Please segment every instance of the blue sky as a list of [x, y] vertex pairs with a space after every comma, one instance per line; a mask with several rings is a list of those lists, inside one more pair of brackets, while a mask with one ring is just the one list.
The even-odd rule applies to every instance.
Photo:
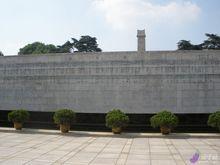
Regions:
[[220, 4], [220, 0], [130, 0], [0, 0], [0, 18], [1, 22], [0, 27], [0, 50], [6, 55], [13, 55], [17, 54], [18, 50], [25, 45], [37, 41], [59, 45], [73, 38], [78, 38], [82, 35], [90, 35], [96, 37], [100, 47], [105, 51], [122, 51], [127, 50], [132, 51], [136, 50], [136, 29], [146, 29], [146, 46], [147, 50], [175, 50], [177, 42], [182, 39], [191, 40], [192, 43], [200, 43], [206, 38], [204, 33], [211, 33], [220, 34], [220, 12], [219, 8]]

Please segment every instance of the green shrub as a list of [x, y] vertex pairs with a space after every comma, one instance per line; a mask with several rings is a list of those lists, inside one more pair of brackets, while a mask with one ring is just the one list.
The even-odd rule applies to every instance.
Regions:
[[57, 110], [54, 114], [53, 118], [55, 123], [58, 124], [70, 124], [75, 121], [76, 116], [74, 111], [67, 109], [59, 109], [61, 110]]
[[171, 127], [176, 127], [178, 124], [178, 120], [177, 116], [176, 116], [171, 112], [165, 110], [160, 112], [159, 112], [155, 115], [150, 118], [150, 122], [152, 127], [155, 127], [153, 128], [164, 126], [169, 127], [173, 128]]
[[220, 131], [220, 111], [216, 111], [218, 112], [215, 112], [209, 115], [209, 117], [207, 123], [209, 126], [218, 128]]
[[14, 122], [23, 123], [28, 120], [29, 120], [30, 115], [28, 111], [24, 110], [20, 109], [22, 110], [15, 110], [9, 113], [8, 114], [8, 120]]
[[106, 118], [106, 126], [110, 128], [123, 127], [127, 126], [127, 125], [129, 122], [129, 117], [124, 113], [120, 110], [118, 109], [113, 109], [113, 110], [108, 112], [105, 118]]

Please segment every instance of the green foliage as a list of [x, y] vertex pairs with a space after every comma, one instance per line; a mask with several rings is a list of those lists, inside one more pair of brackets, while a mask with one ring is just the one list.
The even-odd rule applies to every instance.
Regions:
[[212, 127], [217, 127], [220, 131], [220, 111], [216, 111], [218, 112], [213, 112], [215, 113], [210, 114], [208, 119], [207, 124]]
[[215, 34], [210, 34], [206, 33], [205, 35], [209, 38], [208, 39], [204, 41], [202, 45], [203, 49], [215, 49], [220, 50], [220, 36], [219, 36]]
[[164, 126], [171, 127], [176, 127], [178, 124], [178, 120], [177, 116], [176, 116], [171, 112], [165, 110], [163, 111], [162, 111], [151, 117], [150, 120], [151, 126], [155, 128], [158, 127]]
[[75, 120], [76, 116], [74, 111], [67, 109], [59, 109], [61, 110], [57, 110], [54, 114], [53, 118], [55, 123], [58, 124], [70, 124]]
[[191, 41], [184, 40], [180, 40], [177, 44], [178, 50], [194, 50], [211, 49], [220, 50], [220, 36], [219, 36], [216, 34], [212, 34], [206, 33], [205, 36], [209, 38], [202, 43], [197, 45], [194, 45], [189, 42]]
[[74, 38], [72, 38], [73, 42], [74, 49], [75, 47], [78, 51], [79, 52], [99, 52], [103, 51], [99, 48], [98, 49], [98, 45], [95, 37], [91, 37], [87, 35], [85, 36], [80, 36], [82, 37], [78, 40]]
[[9, 113], [8, 114], [8, 120], [14, 122], [23, 123], [28, 120], [29, 120], [30, 115], [28, 111], [24, 110], [20, 109], [22, 110], [15, 110]]
[[124, 113], [120, 110], [118, 109], [113, 109], [113, 110], [108, 112], [105, 118], [106, 118], [106, 126], [110, 128], [123, 127], [125, 127], [129, 122], [129, 117]]
[[4, 55], [0, 50], [0, 56], [4, 56]]
[[70, 53], [71, 51], [72, 49], [73, 51], [73, 43], [72, 43], [69, 41], [67, 41], [67, 42], [60, 46], [57, 46], [57, 53]]
[[177, 44], [178, 48], [178, 50], [191, 50], [193, 45], [189, 42], [191, 41], [184, 40], [180, 40]]
[[202, 48], [202, 46], [200, 45], [194, 45], [189, 42], [191, 41], [184, 40], [180, 40], [177, 44], [178, 50], [201, 50]]
[[47, 45], [43, 43], [39, 42], [35, 42], [31, 44], [29, 44], [20, 49], [18, 53], [19, 55], [34, 54], [41, 54], [52, 53], [56, 53], [57, 51], [57, 50], [56, 46], [55, 46], [51, 44]]
[[72, 40], [73, 42], [68, 41], [66, 42], [62, 45], [54, 46], [56, 45], [50, 44], [46, 45], [46, 44], [40, 42], [36, 42], [29, 44], [28, 44], [19, 50], [18, 54], [21, 55], [34, 54], [38, 54], [57, 53], [69, 53], [73, 51], [74, 49], [74, 48], [79, 52], [99, 52], [103, 51], [99, 48], [95, 37], [92, 37], [87, 35], [85, 36], [80, 36], [82, 37], [78, 40], [74, 38], [72, 38]]

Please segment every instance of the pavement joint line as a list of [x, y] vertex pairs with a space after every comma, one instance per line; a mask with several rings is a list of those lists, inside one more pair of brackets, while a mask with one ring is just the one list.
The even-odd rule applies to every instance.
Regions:
[[0, 138], [4, 138], [11, 135], [10, 134], [10, 133], [6, 134], [5, 136], [1, 136]]
[[[123, 165], [131, 163], [134, 164], [144, 163], [149, 164], [160, 163], [186, 164], [190, 164], [190, 157], [195, 153], [194, 148], [198, 149], [201, 156], [197, 164], [219, 164], [220, 159], [217, 157], [206, 157], [210, 155], [215, 156], [215, 154], [220, 153], [220, 148], [215, 148], [215, 146], [220, 146], [219, 139], [214, 138], [210, 139], [202, 138], [188, 138], [190, 139], [182, 138], [183, 139], [175, 138], [170, 139], [164, 138], [165, 139], [157, 138], [142, 138], [117, 136], [116, 138], [109, 137], [77, 136], [70, 136], [66, 134], [53, 135], [29, 134], [20, 135], [15, 132], [4, 138], [0, 139], [0, 143], [2, 146], [0, 152], [3, 156], [0, 156], [0, 164], [9, 164], [11, 163], [16, 164], [21, 163], [25, 164], [40, 163], [45, 164], [47, 162], [54, 165], [69, 163], [70, 164], [81, 163], [88, 163], [92, 164], [99, 163], [105, 164], [109, 163]], [[148, 155], [150, 151], [153, 151], [150, 160]], [[1, 132], [0, 130], [0, 137], [8, 133]], [[16, 152], [17, 153], [12, 160], [11, 155]], [[87, 161], [83, 160], [85, 155]], [[15, 148], [10, 147], [16, 145]], [[140, 158], [138, 154], [142, 154]], [[45, 155], [42, 157], [39, 155]], [[79, 161], [75, 161], [79, 158]], [[68, 162], [64, 161], [68, 160]]]
[[124, 150], [128, 145], [130, 151], [131, 143], [129, 140], [131, 139], [127, 139], [127, 141], [123, 148], [121, 152], [121, 154], [126, 154], [130, 152], [128, 151], [129, 152], [125, 153]]
[[[32, 159], [29, 161], [24, 164], [26, 164], [32, 161], [37, 159], [42, 156], [45, 155], [50, 152], [59, 147], [61, 146], [59, 146], [57, 147], [52, 149], [45, 153], [41, 154], [37, 157]], [[56, 139], [57, 137], [57, 140], [62, 139], [62, 136], [57, 136], [52, 139]], [[42, 143], [41, 144], [43, 144], [48, 141], [48, 139], [46, 140]], [[68, 142], [64, 143], [64, 144], [68, 143], [69, 141], [73, 141], [71, 140], [68, 141]], [[64, 145], [62, 144], [61, 144], [59, 145]], [[38, 146], [40, 147], [42, 145]], [[51, 143], [53, 142], [52, 140]], [[48, 142], [47, 144], [49, 144]], [[38, 148], [38, 147], [37, 146], [37, 148]]]
[[[10, 159], [10, 158], [14, 158], [18, 155], [20, 154], [28, 151], [30, 147], [26, 149], [25, 150], [18, 154], [17, 152], [13, 153], [7, 157], [9, 158], [8, 159], [1, 161], [4, 162]], [[34, 138], [28, 141], [31, 141], [40, 137], [35, 137], [37, 138]], [[55, 138], [58, 136], [54, 137]], [[43, 134], [42, 136], [44, 136]], [[19, 143], [19, 145], [20, 145], [20, 144]], [[14, 145], [14, 147], [15, 147], [15, 146]]]
[[[193, 148], [194, 148], [195, 152], [196, 151], [198, 150], [187, 140], [189, 139], [185, 139], [186, 142]], [[183, 159], [185, 163], [186, 164], [187, 164], [185, 159]], [[180, 155], [182, 156], [181, 153]], [[193, 156], [193, 155], [192, 154], [192, 156]], [[190, 159], [190, 158], [189, 157], [189, 159]], [[188, 159], [188, 161], [189, 161], [189, 160]]]
[[[127, 141], [122, 150], [120, 154], [118, 160], [117, 158], [116, 164], [118, 164], [118, 162], [120, 158], [120, 157], [122, 154], [126, 154], [126, 158], [125, 159], [124, 164], [126, 164], [129, 153], [133, 139], [132, 138], [130, 142], [130, 138], [128, 139], [127, 140]], [[124, 148], [128, 145], [129, 146], [129, 150], [128, 153], [123, 153]]]
[[95, 160], [100, 153], [104, 150], [107, 145], [111, 143], [113, 139], [111, 138], [112, 139], [107, 142], [109, 143], [106, 143], [103, 147], [97, 154], [88, 164], [89, 165]]
[[[174, 147], [180, 156], [185, 165], [187, 165], [183, 157], [179, 151], [173, 143], [171, 139], [171, 142]], [[184, 141], [186, 141], [185, 138]]]
[[[72, 155], [71, 156], [71, 157], [66, 159], [66, 160], [63, 161], [63, 163], [67, 162], [68, 160], [72, 158], [72, 156], [76, 155], [78, 153], [88, 146], [90, 144], [95, 140], [97, 139], [93, 137], [90, 137], [89, 140], [86, 141], [81, 144], [82, 145], [79, 145], [83, 147], [77, 151], [77, 152]], [[76, 149], [71, 150], [68, 154], [64, 155], [67, 156], [72, 152]], [[94, 140], [89, 143], [87, 142], [91, 139], [92, 139]], [[56, 160], [58, 161], [62, 159], [63, 158]], [[55, 160], [54, 164], [56, 162]]]
[[[172, 157], [176, 164], [178, 164], [177, 160], [174, 158], [174, 155], [169, 147], [170, 144], [167, 143], [167, 141], [165, 141], [166, 145], [167, 146], [170, 153]], [[169, 140], [170, 142], [170, 139]], [[175, 148], [175, 150], [176, 150], [176, 149]], [[181, 158], [182, 158], [182, 157], [181, 156]]]
[[[156, 140], [150, 137], [141, 136], [137, 136], [135, 132], [133, 137], [131, 133], [126, 133], [119, 135], [108, 136], [110, 133], [107, 132], [107, 137], [105, 132], [101, 132], [102, 136], [95, 136], [97, 132], [90, 132], [76, 131], [64, 135], [57, 131], [48, 131], [49, 133], [42, 134], [33, 129], [30, 129], [18, 132], [14, 130], [10, 132], [1, 131], [1, 126], [0, 129], [0, 138], [2, 138], [2, 148], [4, 146], [3, 144], [6, 140], [3, 138], [8, 138], [9, 142], [5, 146], [10, 149], [10, 147], [15, 147], [18, 151], [14, 152], [10, 150], [6, 159], [1, 159], [0, 163], [3, 163], [13, 158], [17, 158], [20, 160], [24, 159], [24, 165], [33, 162], [31, 161], [40, 160], [41, 155], [46, 155], [52, 151], [55, 151], [64, 145], [70, 149], [62, 148], [67, 152], [56, 160], [56, 157], [51, 157], [51, 164], [62, 163], [60, 164], [69, 163], [68, 160], [69, 160], [82, 151], [91, 144], [93, 144], [96, 140], [101, 139], [103, 145], [101, 149], [92, 156], [88, 163], [93, 164], [98, 156], [103, 153], [104, 149], [109, 147], [113, 144], [119, 140], [120, 150], [116, 151], [118, 155], [115, 155], [115, 163], [125, 164], [128, 163], [128, 157], [131, 153], [132, 145], [137, 145], [139, 146], [146, 142], [146, 146], [143, 148], [149, 147], [148, 151], [150, 158], [150, 164], [154, 163], [152, 159], [151, 150], [151, 145], [166, 146], [172, 158], [171, 160], [178, 164], [178, 162], [185, 164], [189, 163], [190, 156], [188, 158], [184, 156], [185, 152], [181, 153], [181, 148], [185, 149], [184, 148], [184, 144], [188, 144], [189, 150], [193, 151], [195, 148], [195, 152], [201, 148], [201, 154], [208, 154], [205, 148], [210, 149], [210, 153], [220, 152], [220, 150], [215, 146], [219, 146], [219, 143], [217, 141], [218, 134], [207, 141], [207, 136], [212, 134], [204, 134], [203, 133], [201, 137], [193, 136], [197, 138], [190, 137], [188, 138], [183, 137], [182, 139], [180, 135], [172, 138], [163, 138], [157, 137]], [[26, 159], [22, 157], [23, 156], [22, 153], [28, 152], [42, 147], [42, 152], [45, 144], [48, 144], [47, 152], [42, 153], [35, 158], [30, 157]], [[211, 164], [220, 160], [212, 160], [200, 159], [201, 163], [207, 162]], [[73, 149], [66, 144], [73, 142], [73, 140], [77, 147], [73, 145]], [[46, 157], [41, 160], [47, 162]], [[122, 154], [124, 159], [119, 160]], [[111, 153], [115, 150], [107, 150]], [[22, 143], [29, 143], [26, 145], [22, 145]], [[62, 139], [63, 137], [66, 137], [63, 142]], [[77, 142], [79, 142], [79, 150], [78, 146]], [[182, 142], [181, 145], [177, 143]], [[21, 157], [19, 157], [20, 153], [22, 155]], [[11, 140], [12, 144], [9, 144]]]
[[[86, 141], [85, 141], [78, 146], [79, 148], [78, 147], [77, 152], [70, 156], [73, 156], [79, 152], [85, 147], [82, 146], [87, 146], [86, 143], [88, 143], [89, 139], [90, 140], [95, 138], [91, 137]], [[61, 161], [63, 158], [64, 157], [70, 155], [75, 149], [75, 148], [71, 150], [67, 153], [68, 154], [63, 155], [63, 157], [55, 161], [54, 163]], [[65, 160], [62, 161], [64, 162], [71, 158], [72, 157], [68, 158]], [[73, 141], [77, 141], [74, 139], [72, 141], [71, 139], [71, 143]]]
[[[50, 152], [51, 150], [47, 152], [39, 155], [37, 158], [34, 158], [29, 161], [23, 164], [26, 164], [40, 157], [41, 156], [42, 156]], [[57, 136], [52, 139], [57, 139], [55, 138], [60, 139], [62, 138], [59, 136]], [[48, 139], [46, 140], [42, 143], [40, 144], [44, 144], [47, 140], [48, 142]], [[58, 148], [57, 146], [56, 148]], [[54, 150], [53, 148], [52, 150]], [[48, 143], [47, 142], [47, 144], [48, 144]], [[38, 148], [38, 147], [37, 146], [37, 148]]]
[[150, 164], [151, 165], [152, 165], [152, 161], [151, 150], [149, 137], [148, 139], [147, 137], [148, 141], [149, 152]]
[[[207, 141], [203, 140], [201, 140], [202, 142], [210, 147], [217, 152], [215, 153], [218, 153], [218, 150], [217, 149], [212, 147], [212, 145], [208, 144]], [[211, 160], [208, 160], [209, 164]]]
[[[209, 144], [209, 143], [206, 142], [208, 141], [202, 140], [203, 142], [209, 146], [214, 150], [217, 152], [219, 151], [214, 147], [212, 147], [214, 146]], [[216, 146], [216, 145], [215, 144], [215, 146]]]

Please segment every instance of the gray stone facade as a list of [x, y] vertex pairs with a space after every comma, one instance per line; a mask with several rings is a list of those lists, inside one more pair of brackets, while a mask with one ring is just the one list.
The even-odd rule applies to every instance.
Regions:
[[146, 48], [145, 49], [146, 44], [145, 41], [146, 35], [145, 34], [145, 30], [137, 30], [137, 43], [138, 41], [137, 46], [137, 51], [140, 52], [145, 52]]
[[119, 108], [129, 113], [154, 113], [166, 108], [177, 113], [206, 113], [213, 112], [220, 108], [220, 51], [161, 51], [133, 52], [113, 52], [91, 53], [58, 54], [44, 55], [10, 56], [0, 57], [0, 110], [10, 110], [22, 108], [32, 111], [52, 111], [62, 108], [71, 108], [78, 112], [93, 113], [104, 113], [114, 108]]

